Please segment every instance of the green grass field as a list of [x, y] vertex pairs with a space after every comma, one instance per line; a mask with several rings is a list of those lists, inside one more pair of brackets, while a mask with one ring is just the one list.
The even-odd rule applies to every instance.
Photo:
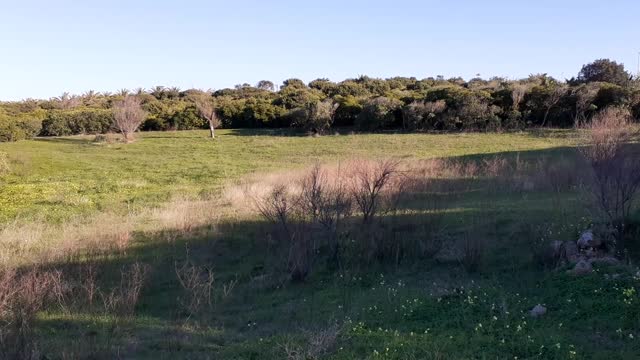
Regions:
[[116, 211], [161, 204], [173, 195], [204, 196], [215, 194], [226, 183], [251, 172], [267, 172], [308, 165], [317, 160], [333, 162], [354, 157], [372, 158], [395, 157], [402, 159], [415, 159], [523, 152], [565, 147], [576, 143], [572, 134], [565, 131], [530, 132], [510, 134], [459, 134], [439, 135], [417, 134], [384, 134], [336, 135], [319, 137], [294, 136], [274, 131], [221, 130], [217, 141], [208, 141], [206, 131], [141, 133], [137, 143], [108, 145], [92, 143], [93, 137], [44, 138], [14, 143], [0, 143], [0, 151], [7, 153], [12, 172], [0, 178], [0, 217], [2, 221], [43, 216], [52, 221], [60, 221], [75, 215], [83, 215], [106, 210]]
[[[125, 317], [99, 310], [101, 306], [76, 308], [50, 307], [38, 315], [36, 334], [38, 349], [47, 358], [250, 359], [635, 359], [640, 353], [640, 278], [626, 266], [598, 267], [595, 272], [582, 278], [536, 266], [528, 246], [530, 225], [546, 224], [550, 240], [573, 240], [591, 219], [576, 188], [553, 192], [543, 187], [524, 190], [496, 183], [497, 179], [471, 178], [454, 193], [443, 195], [446, 229], [453, 241], [470, 231], [486, 240], [486, 253], [479, 272], [467, 273], [456, 258], [444, 256], [425, 259], [409, 259], [398, 264], [353, 265], [336, 271], [317, 263], [305, 283], [292, 284], [278, 268], [278, 257], [263, 245], [268, 227], [257, 215], [220, 217], [191, 229], [133, 230], [133, 242], [125, 251], [73, 256], [48, 265], [74, 270], [91, 263], [99, 268], [98, 281], [104, 288], [118, 283], [121, 266], [137, 262], [148, 264], [149, 274], [133, 316]], [[451, 158], [463, 161], [481, 161], [499, 156], [510, 162], [576, 162], [577, 134], [571, 131], [550, 130], [500, 134], [362, 134], [309, 137], [271, 131], [221, 130], [215, 142], [206, 138], [206, 131], [142, 133], [134, 144], [93, 144], [91, 136], [42, 139], [0, 145], [0, 151], [8, 154], [10, 172], [0, 177], [0, 217], [5, 227], [12, 222], [61, 224], [107, 212], [125, 216], [132, 211], [161, 206], [176, 196], [198, 199], [216, 199], [233, 182], [247, 176], [305, 167], [315, 162], [334, 163], [356, 157], [375, 159], [393, 157], [408, 162], [431, 158]], [[180, 308], [181, 289], [174, 269], [188, 257], [191, 262], [211, 269], [215, 274], [214, 302], [207, 310], [190, 317]], [[536, 304], [545, 304], [549, 313], [537, 319], [527, 313]], [[419, 197], [407, 206], [420, 215], [422, 203]], [[227, 210], [224, 203], [214, 202], [221, 214]]]

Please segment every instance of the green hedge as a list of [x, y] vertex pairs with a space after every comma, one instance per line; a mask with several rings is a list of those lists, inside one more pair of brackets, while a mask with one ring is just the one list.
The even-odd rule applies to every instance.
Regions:
[[40, 132], [41, 126], [41, 120], [37, 118], [27, 118], [21, 117], [19, 118], [0, 115], [0, 142], [16, 141], [20, 140], [29, 139], [35, 136]]
[[81, 134], [96, 134], [105, 133], [111, 130], [113, 125], [113, 115], [112, 111], [103, 109], [77, 109], [79, 110], [65, 111], [55, 110], [48, 113], [42, 124], [42, 129], [39, 135], [46, 136], [61, 136]]

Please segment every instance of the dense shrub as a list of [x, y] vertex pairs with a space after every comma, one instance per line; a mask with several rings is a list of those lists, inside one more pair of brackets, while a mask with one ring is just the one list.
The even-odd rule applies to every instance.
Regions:
[[337, 96], [336, 101], [338, 102], [338, 106], [335, 112], [334, 117], [334, 126], [353, 126], [355, 123], [357, 117], [362, 110], [363, 106], [361, 102], [355, 97], [351, 95], [346, 96]]
[[0, 142], [24, 140], [25, 139], [29, 139], [35, 136], [40, 132], [41, 124], [41, 120], [34, 118], [18, 118], [0, 115]]
[[415, 101], [404, 107], [402, 111], [403, 117], [403, 125], [405, 129], [420, 130], [433, 130], [442, 127], [443, 116], [447, 107], [444, 99], [431, 102], [419, 102]]
[[44, 136], [60, 136], [80, 134], [95, 134], [106, 133], [112, 128], [113, 122], [113, 115], [110, 110], [98, 109], [79, 109], [81, 110], [61, 111], [50, 111], [42, 123], [42, 129], [40, 134]]
[[312, 131], [316, 133], [320, 133], [324, 132], [330, 128], [333, 122], [335, 113], [337, 106], [331, 99], [325, 99], [327, 100], [313, 102], [301, 109], [297, 109], [292, 113], [294, 126], [302, 128], [308, 131]]
[[175, 112], [171, 115], [166, 123], [168, 124], [168, 129], [173, 130], [185, 130], [202, 129], [207, 128], [207, 121], [200, 116], [195, 106], [189, 106], [181, 110]]
[[397, 119], [401, 117], [399, 111], [402, 105], [402, 102], [398, 100], [381, 96], [367, 101], [364, 106], [361, 113], [356, 117], [356, 124], [359, 128], [369, 130], [378, 130], [391, 127], [396, 123]]

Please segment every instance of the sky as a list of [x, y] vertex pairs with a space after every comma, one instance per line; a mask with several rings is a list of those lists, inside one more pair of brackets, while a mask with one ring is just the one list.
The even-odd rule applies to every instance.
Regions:
[[413, 76], [420, 78], [439, 75], [464, 78], [497, 76], [520, 78], [535, 73], [546, 73], [560, 79], [575, 77], [583, 64], [605, 57], [625, 64], [629, 71], [636, 74], [640, 47], [640, 1], [544, 0], [470, 0], [428, 1], [326, 0], [322, 1], [238, 0], [233, 1], [159, 0], [68, 1], [0, 0], [0, 100], [55, 97], [65, 92], [79, 94], [89, 90], [113, 92], [122, 89], [150, 88], [157, 85], [182, 88], [218, 89], [265, 79], [278, 84], [288, 78], [299, 78], [307, 82], [319, 77], [337, 81], [362, 75], [374, 77]]

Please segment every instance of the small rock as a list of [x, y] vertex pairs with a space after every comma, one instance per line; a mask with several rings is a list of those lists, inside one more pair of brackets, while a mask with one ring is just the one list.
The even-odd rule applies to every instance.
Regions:
[[570, 272], [575, 275], [584, 275], [590, 273], [593, 269], [591, 263], [588, 261], [583, 259], [579, 261], [578, 261], [574, 267]]
[[546, 307], [542, 306], [541, 304], [537, 304], [534, 308], [529, 311], [531, 312], [529, 312], [532, 317], [537, 317], [541, 316], [545, 314], [547, 310]]
[[577, 242], [577, 246], [582, 249], [585, 248], [594, 247], [598, 247], [601, 245], [601, 241], [594, 237], [592, 230], [588, 230], [584, 232], [583, 232]]

